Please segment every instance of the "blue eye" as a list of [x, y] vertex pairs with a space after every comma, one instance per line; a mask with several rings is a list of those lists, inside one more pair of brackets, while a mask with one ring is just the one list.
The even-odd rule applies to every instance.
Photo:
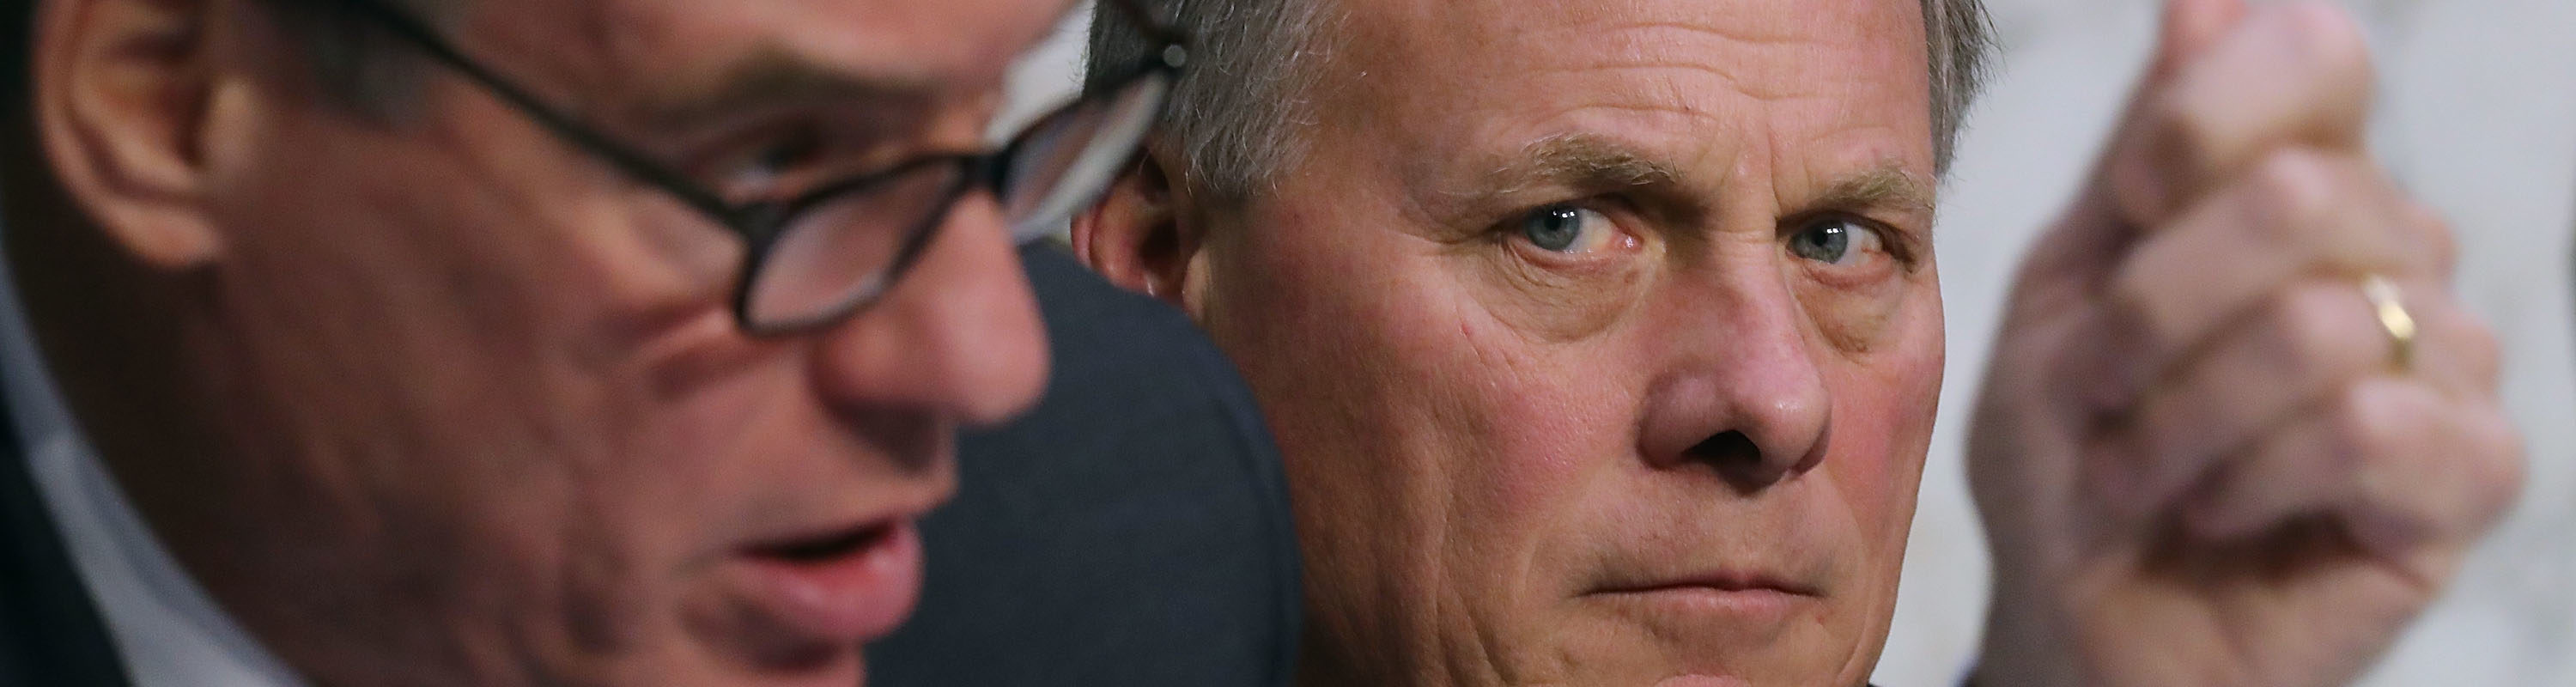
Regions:
[[1813, 222], [1789, 238], [1789, 250], [1800, 258], [1833, 265], [1843, 265], [1871, 251], [1884, 250], [1883, 238], [1876, 229], [1846, 218], [1825, 218]]
[[1552, 252], [1569, 254], [1584, 252], [1599, 248], [1612, 238], [1616, 231], [1608, 219], [1598, 211], [1562, 204], [1539, 208], [1524, 217], [1519, 228], [1520, 235], [1535, 247]]

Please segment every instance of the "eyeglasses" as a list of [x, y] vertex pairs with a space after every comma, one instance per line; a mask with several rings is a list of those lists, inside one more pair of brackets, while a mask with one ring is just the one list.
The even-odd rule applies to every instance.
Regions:
[[927, 155], [819, 186], [792, 198], [736, 203], [566, 114], [471, 58], [419, 20], [378, 0], [340, 0], [434, 60], [463, 75], [554, 134], [649, 185], [661, 189], [739, 236], [748, 247], [732, 303], [736, 321], [747, 335], [769, 337], [790, 335], [835, 323], [875, 303], [911, 267], [960, 199], [981, 188], [993, 191], [1017, 244], [1037, 239], [1097, 198], [1134, 154], [1159, 113], [1187, 58], [1187, 37], [1154, 21], [1132, 0], [1108, 0], [1161, 46], [1120, 78], [1035, 120], [998, 148], [977, 153]]

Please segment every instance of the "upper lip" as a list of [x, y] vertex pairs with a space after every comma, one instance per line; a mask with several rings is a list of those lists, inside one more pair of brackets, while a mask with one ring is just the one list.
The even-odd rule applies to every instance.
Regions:
[[1714, 569], [1678, 575], [1645, 577], [1636, 580], [1615, 582], [1595, 588], [1592, 593], [1636, 593], [1693, 589], [1708, 589], [1733, 592], [1750, 591], [1772, 591], [1802, 596], [1822, 596], [1821, 586], [1784, 575], [1754, 570], [1734, 569]]
[[772, 534], [748, 538], [736, 549], [736, 553], [764, 557], [798, 557], [804, 555], [826, 555], [836, 550], [854, 550], [881, 537], [893, 528], [907, 522], [916, 522], [942, 499], [922, 499], [893, 508], [876, 507], [863, 515], [813, 520], [811, 525], [774, 529]]
[[901, 521], [895, 518], [883, 518], [853, 524], [842, 528], [816, 531], [806, 534], [753, 542], [743, 547], [742, 552], [752, 556], [793, 560], [807, 560], [831, 557], [842, 553], [859, 550], [889, 534]]

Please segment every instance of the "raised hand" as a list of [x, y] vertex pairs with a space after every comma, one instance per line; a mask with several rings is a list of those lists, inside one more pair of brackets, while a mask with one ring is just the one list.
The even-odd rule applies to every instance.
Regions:
[[2176, 0], [2169, 5], [2159, 53], [2090, 186], [2029, 257], [2018, 280], [1969, 441], [1972, 482], [1995, 555], [1995, 595], [1977, 685], [2297, 686], [2345, 684], [2367, 668], [2449, 580], [2466, 550], [2496, 521], [2520, 488], [2520, 441], [2496, 403], [2497, 351], [2491, 336], [2451, 295], [2452, 241], [2447, 228], [2394, 184], [2363, 144], [2372, 77], [2358, 29], [2335, 7], [2318, 1], [2245, 7], [2240, 0]]

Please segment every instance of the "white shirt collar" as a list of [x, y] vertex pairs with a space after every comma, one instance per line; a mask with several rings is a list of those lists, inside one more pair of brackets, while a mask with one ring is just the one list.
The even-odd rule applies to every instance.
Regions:
[[0, 385], [38, 490], [65, 541], [78, 574], [93, 595], [134, 687], [301, 687], [302, 681], [216, 605], [152, 534], [72, 420], [29, 329], [7, 261], [0, 258]]

